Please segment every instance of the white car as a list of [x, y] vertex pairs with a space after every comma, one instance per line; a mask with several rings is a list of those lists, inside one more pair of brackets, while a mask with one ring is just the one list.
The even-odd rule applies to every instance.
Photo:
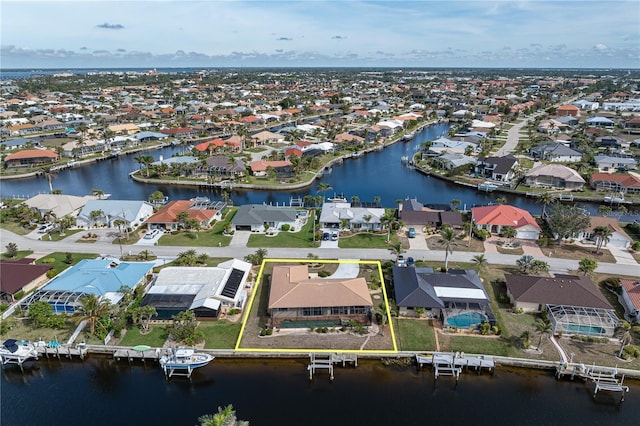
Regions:
[[145, 234], [143, 238], [146, 239], [152, 239], [156, 237], [159, 233], [160, 231], [157, 229], [152, 229], [154, 230], [149, 231]]
[[37, 232], [40, 233], [47, 233], [53, 230], [53, 224], [49, 223], [44, 223], [46, 224], [41, 225], [37, 228]]

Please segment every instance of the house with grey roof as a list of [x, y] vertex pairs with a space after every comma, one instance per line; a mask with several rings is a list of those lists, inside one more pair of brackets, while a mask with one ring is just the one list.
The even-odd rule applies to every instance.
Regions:
[[292, 228], [297, 229], [302, 225], [302, 215], [306, 213], [295, 207], [278, 206], [259, 204], [250, 204], [240, 206], [231, 222], [236, 231], [242, 231], [263, 232], [270, 228], [275, 229], [281, 229], [283, 225], [288, 225]]
[[617, 169], [623, 169], [628, 170], [637, 168], [637, 162], [634, 158], [626, 157], [621, 157], [606, 155], [598, 155], [593, 159], [598, 169], [606, 171], [613, 171]]
[[441, 318], [443, 325], [452, 325], [453, 321], [446, 321], [464, 313], [477, 313], [478, 323], [485, 321], [495, 324], [495, 318], [490, 307], [490, 300], [476, 271], [472, 270], [458, 270], [452, 269], [445, 273], [437, 272], [431, 267], [422, 267], [400, 266], [396, 265], [393, 269], [393, 280], [396, 304], [399, 309], [399, 314], [405, 316], [415, 316], [422, 310], [426, 311], [427, 315], [432, 318]]
[[474, 157], [471, 157], [463, 154], [457, 153], [448, 153], [438, 156], [432, 160], [439, 165], [442, 169], [451, 170], [460, 167], [464, 166], [469, 165], [475, 166], [477, 161]]
[[463, 224], [463, 219], [461, 214], [456, 211], [449, 211], [433, 209], [426, 207], [415, 199], [407, 199], [403, 200], [399, 208], [398, 215], [400, 220], [407, 226], [412, 227], [439, 227], [445, 225], [454, 228], [462, 228]]
[[525, 174], [525, 184], [532, 187], [546, 187], [578, 190], [582, 189], [586, 182], [577, 171], [565, 166], [557, 164], [545, 164], [533, 168]]
[[533, 147], [529, 150], [529, 154], [533, 156], [536, 159], [545, 160], [553, 162], [580, 162], [583, 156], [582, 152], [572, 149], [561, 143], [553, 143], [549, 144], [545, 144]]
[[518, 165], [518, 161], [514, 156], [509, 155], [502, 157], [488, 157], [479, 159], [476, 164], [475, 168], [475, 172], [477, 176], [495, 181], [504, 182], [510, 182], [515, 176], [515, 172]]
[[357, 230], [361, 229], [366, 230], [379, 230], [382, 226], [381, 219], [385, 213], [385, 209], [380, 207], [357, 207], [347, 202], [326, 202], [323, 205], [319, 220], [323, 227], [336, 229], [343, 228], [346, 222], [346, 229]]
[[610, 119], [605, 117], [595, 116], [596, 117], [591, 117], [585, 120], [585, 124], [589, 127], [614, 128], [612, 127], [616, 126], [614, 121]]
[[[91, 200], [86, 203], [76, 218], [76, 226], [86, 228], [98, 225], [103, 225], [109, 227], [114, 227], [115, 220], [120, 220], [125, 222], [124, 226], [135, 229], [154, 213], [153, 205], [145, 201], [129, 200]], [[92, 217], [92, 212], [102, 212], [99, 216], [97, 214]]]

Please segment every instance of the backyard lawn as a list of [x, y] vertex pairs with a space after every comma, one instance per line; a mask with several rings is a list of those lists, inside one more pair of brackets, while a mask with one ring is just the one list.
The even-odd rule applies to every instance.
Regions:
[[434, 329], [432, 325], [431, 321], [408, 318], [393, 318], [399, 349], [401, 351], [435, 351], [436, 349]]
[[204, 333], [205, 337], [205, 349], [234, 349], [241, 327], [241, 322], [233, 322], [226, 320], [218, 320], [216, 321], [205, 321], [201, 322], [197, 329]]
[[150, 332], [146, 334], [141, 334], [139, 328], [135, 326], [127, 330], [125, 335], [118, 344], [120, 346], [126, 346], [147, 345], [153, 347], [162, 347], [167, 339], [168, 335], [164, 325], [154, 324], [152, 327]]

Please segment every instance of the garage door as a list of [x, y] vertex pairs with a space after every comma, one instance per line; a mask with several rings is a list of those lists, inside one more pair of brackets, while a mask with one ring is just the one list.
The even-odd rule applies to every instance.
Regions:
[[516, 238], [521, 239], [533, 240], [537, 240], [538, 236], [538, 233], [533, 231], [518, 231], [516, 237]]

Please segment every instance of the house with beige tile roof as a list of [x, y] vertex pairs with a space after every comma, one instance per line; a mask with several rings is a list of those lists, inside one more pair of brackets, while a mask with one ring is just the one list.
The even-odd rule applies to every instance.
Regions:
[[595, 242], [596, 237], [594, 233], [595, 228], [601, 226], [611, 230], [611, 236], [609, 237], [609, 241], [605, 241], [603, 245], [605, 246], [626, 248], [629, 247], [632, 241], [631, 237], [626, 233], [620, 225], [618, 219], [614, 217], [596, 216], [590, 216], [590, 224], [588, 228], [580, 232], [576, 239], [581, 240], [585, 240]]
[[333, 324], [337, 326], [353, 321], [366, 326], [371, 324], [373, 304], [365, 278], [320, 278], [315, 274], [309, 273], [308, 265], [295, 265], [291, 266], [277, 265], [273, 267], [269, 292], [268, 310], [271, 326], [284, 328], [299, 327], [309, 327], [309, 323]]

